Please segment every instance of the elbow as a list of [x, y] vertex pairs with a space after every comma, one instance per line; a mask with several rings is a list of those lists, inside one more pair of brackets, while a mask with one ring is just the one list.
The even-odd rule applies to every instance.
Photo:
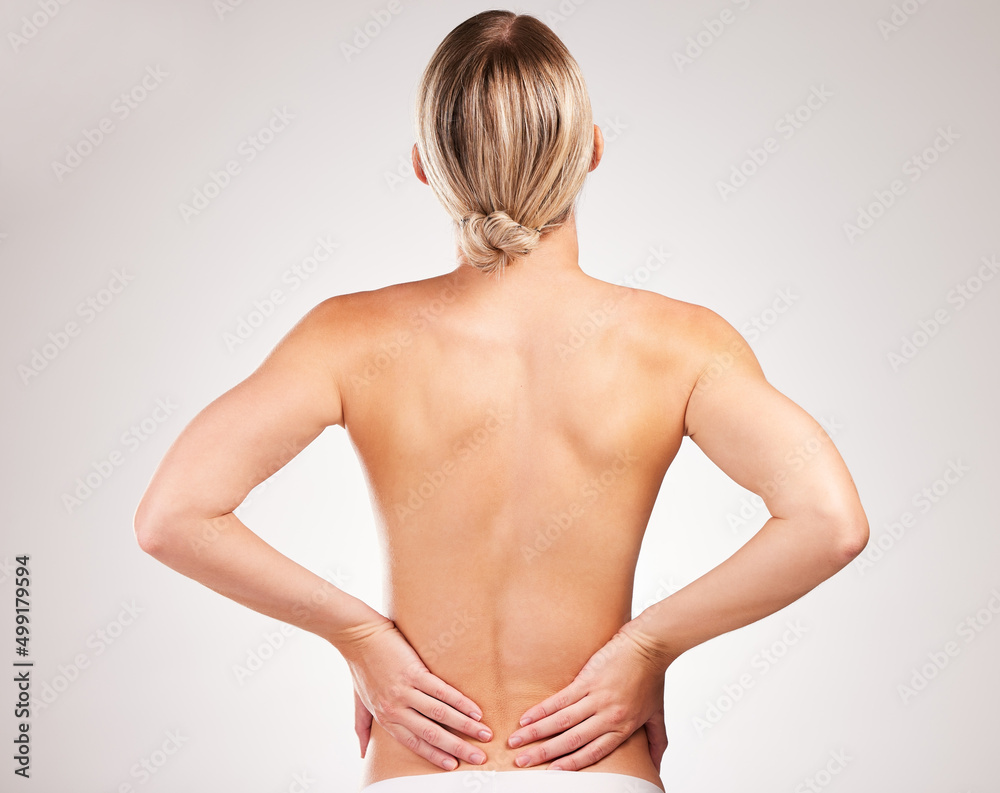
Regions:
[[841, 553], [843, 554], [845, 566], [862, 553], [868, 544], [870, 534], [867, 519], [863, 518], [861, 521], [857, 521], [851, 525], [845, 532], [840, 542]]
[[162, 554], [164, 548], [162, 536], [146, 530], [141, 531], [136, 529], [135, 534], [136, 540], [139, 547], [143, 552], [155, 558]]
[[133, 517], [133, 530], [136, 541], [140, 549], [151, 556], [157, 558], [164, 553], [168, 546], [170, 534], [164, 527], [171, 522], [161, 518], [161, 511], [152, 509], [150, 498], [144, 497], [138, 506]]
[[140, 549], [151, 556], [156, 557], [163, 552], [165, 545], [165, 538], [164, 533], [156, 528], [156, 524], [151, 522], [147, 519], [142, 521], [135, 519], [133, 521], [133, 529], [135, 538]]
[[832, 522], [835, 529], [835, 541], [839, 556], [845, 566], [862, 553], [868, 543], [870, 535], [868, 519], [861, 506], [859, 502], [849, 509], [841, 510]]
[[869, 540], [869, 526], [867, 517], [859, 501], [855, 498], [841, 498], [816, 500], [807, 512], [808, 516], [803, 515], [804, 522], [815, 530], [824, 548], [824, 553], [840, 568], [846, 566], [854, 559], [863, 552]]
[[193, 553], [197, 555], [216, 540], [229, 528], [228, 517], [232, 517], [231, 513], [209, 518], [188, 511], [161, 509], [151, 509], [140, 504], [133, 519], [133, 530], [139, 549], [169, 566], [183, 560]]
[[186, 557], [189, 547], [193, 544], [187, 531], [187, 524], [183, 524], [173, 520], [164, 519], [155, 521], [135, 522], [133, 527], [136, 540], [140, 549], [153, 558], [169, 566], [173, 566]]

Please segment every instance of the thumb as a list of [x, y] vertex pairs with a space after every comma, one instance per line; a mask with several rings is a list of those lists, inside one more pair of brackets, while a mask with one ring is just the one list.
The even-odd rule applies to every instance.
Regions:
[[660, 768], [662, 759], [668, 744], [668, 740], [665, 727], [664, 711], [661, 709], [648, 720], [645, 725], [651, 759], [658, 772]]
[[373, 717], [362, 702], [356, 690], [354, 691], [355, 709], [355, 731], [359, 739], [362, 760], [364, 758], [370, 738]]

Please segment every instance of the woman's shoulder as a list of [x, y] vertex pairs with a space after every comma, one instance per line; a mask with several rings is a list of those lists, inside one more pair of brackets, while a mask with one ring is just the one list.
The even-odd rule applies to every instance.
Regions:
[[447, 290], [447, 285], [441, 276], [427, 279], [390, 284], [370, 289], [332, 295], [319, 302], [310, 312], [320, 316], [332, 326], [349, 326], [355, 323], [362, 323], [371, 331], [375, 331], [379, 322], [383, 320], [390, 321], [398, 318], [401, 310], [405, 310], [405, 304], [417, 301], [433, 292], [436, 286], [439, 291]]
[[391, 283], [370, 289], [344, 293], [328, 297], [323, 303], [343, 309], [355, 307], [371, 310], [380, 306], [388, 306], [392, 303], [419, 298], [437, 293], [459, 292], [460, 288], [452, 272], [441, 275], [409, 281]]
[[652, 343], [676, 342], [682, 340], [692, 343], [700, 342], [709, 343], [732, 326], [716, 312], [702, 305], [674, 298], [658, 292], [630, 286], [602, 282], [606, 308], [613, 311], [639, 335], [648, 337]]
[[628, 340], [631, 352], [640, 359], [648, 370], [667, 373], [671, 378], [687, 376], [693, 378], [709, 363], [721, 356], [742, 355], [750, 350], [749, 345], [736, 328], [717, 312], [703, 305], [670, 297], [654, 291], [618, 284], [605, 283], [603, 287], [604, 302], [602, 310], [606, 316], [615, 318], [620, 338]]

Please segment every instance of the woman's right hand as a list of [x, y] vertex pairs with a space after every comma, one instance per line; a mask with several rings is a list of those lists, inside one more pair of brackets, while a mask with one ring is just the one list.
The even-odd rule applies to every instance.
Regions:
[[[483, 751], [444, 729], [443, 725], [485, 742], [492, 738], [492, 731], [479, 721], [483, 710], [456, 689], [431, 673], [416, 652], [391, 620], [386, 620], [356, 633], [356, 638], [339, 648], [352, 674], [357, 698], [382, 728], [410, 750], [445, 770], [452, 770], [458, 766], [455, 757], [477, 766], [487, 761]], [[368, 742], [359, 734], [364, 749]]]

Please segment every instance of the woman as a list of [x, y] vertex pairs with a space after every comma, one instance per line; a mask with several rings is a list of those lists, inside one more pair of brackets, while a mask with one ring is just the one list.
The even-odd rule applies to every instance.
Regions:
[[[135, 513], [139, 546], [172, 568], [262, 613], [317, 633], [343, 653], [355, 681], [356, 719], [369, 793], [425, 791], [662, 791], [658, 769], [666, 744], [663, 707], [664, 671], [685, 650], [784, 608], [850, 562], [867, 543], [868, 527], [853, 481], [831, 441], [816, 421], [767, 383], [749, 346], [729, 324], [709, 309], [593, 279], [579, 268], [574, 207], [587, 173], [599, 165], [604, 147], [578, 66], [551, 29], [531, 16], [488, 10], [455, 27], [434, 53], [419, 86], [414, 170], [457, 223], [457, 267], [446, 275], [328, 299], [309, 311], [253, 374], [195, 416], [164, 457]], [[232, 514], [248, 492], [331, 425], [344, 426], [365, 470], [388, 566], [387, 617], [281, 555]], [[730, 560], [631, 619], [633, 576], [642, 537], [663, 477], [686, 434], [735, 481], [763, 497], [772, 517]]]

